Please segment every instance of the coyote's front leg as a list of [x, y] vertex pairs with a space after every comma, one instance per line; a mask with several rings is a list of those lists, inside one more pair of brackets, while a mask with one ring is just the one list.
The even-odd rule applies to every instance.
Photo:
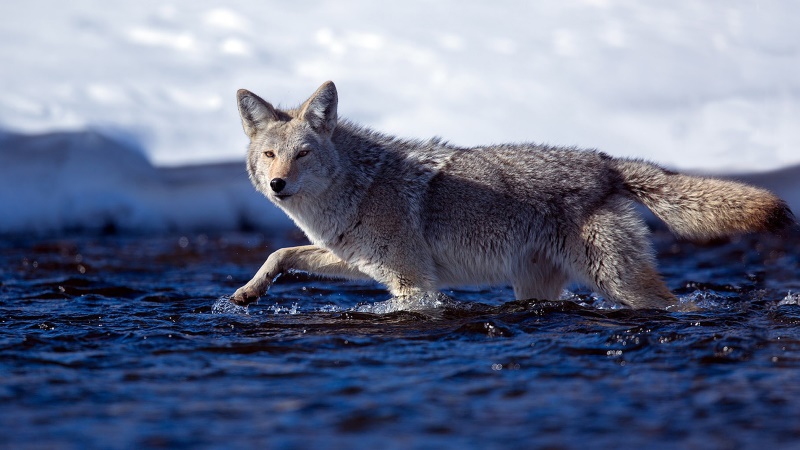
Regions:
[[277, 276], [291, 270], [301, 271], [319, 275], [351, 279], [369, 279], [369, 277], [348, 264], [327, 250], [313, 245], [302, 246], [279, 249], [271, 254], [252, 279], [245, 285], [237, 290], [230, 299], [233, 303], [244, 305], [251, 303], [256, 300], [267, 291]]

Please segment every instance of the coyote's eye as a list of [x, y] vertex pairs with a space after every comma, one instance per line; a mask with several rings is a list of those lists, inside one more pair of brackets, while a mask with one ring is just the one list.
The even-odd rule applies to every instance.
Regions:
[[274, 158], [275, 156], [274, 152], [272, 151], [264, 151], [264, 155], [269, 158]]
[[301, 158], [306, 156], [309, 154], [309, 150], [303, 150], [299, 152], [298, 151], [297, 158]]

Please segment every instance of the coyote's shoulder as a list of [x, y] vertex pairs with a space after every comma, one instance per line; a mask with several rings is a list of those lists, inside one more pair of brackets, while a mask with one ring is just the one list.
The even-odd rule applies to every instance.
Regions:
[[567, 280], [582, 282], [606, 296], [632, 307], [665, 307], [676, 300], [658, 276], [646, 226], [632, 207], [632, 200], [645, 204], [679, 236], [704, 239], [751, 231], [776, 231], [795, 222], [785, 203], [766, 190], [735, 182], [679, 174], [640, 160], [613, 158], [601, 152], [527, 144], [510, 144], [460, 149], [438, 139], [424, 141], [395, 138], [338, 118], [338, 94], [332, 82], [326, 82], [299, 108], [281, 111], [249, 91], [239, 90], [238, 99], [243, 126], [250, 139], [247, 168], [254, 186], [291, 217], [314, 245], [282, 249], [272, 254], [251, 281], [235, 293], [234, 301], [248, 302], [263, 294], [277, 276], [291, 269], [338, 277], [371, 278], [383, 283], [396, 296], [414, 295], [437, 290], [443, 286], [511, 283], [517, 298], [557, 299]]

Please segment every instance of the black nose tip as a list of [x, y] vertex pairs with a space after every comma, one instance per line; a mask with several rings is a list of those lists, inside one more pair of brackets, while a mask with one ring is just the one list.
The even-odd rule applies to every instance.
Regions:
[[284, 188], [286, 184], [285, 180], [284, 180], [280, 178], [275, 178], [270, 181], [270, 186], [272, 190], [276, 193], [279, 193]]

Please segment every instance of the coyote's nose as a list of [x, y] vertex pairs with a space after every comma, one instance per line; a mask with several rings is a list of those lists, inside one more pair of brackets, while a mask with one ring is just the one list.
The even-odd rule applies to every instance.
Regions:
[[272, 190], [276, 193], [279, 193], [286, 185], [286, 183], [284, 179], [279, 178], [275, 178], [270, 181], [270, 186]]
[[276, 193], [278, 193], [284, 188], [286, 184], [285, 180], [284, 180], [280, 178], [275, 178], [270, 181], [270, 186], [272, 190]]

